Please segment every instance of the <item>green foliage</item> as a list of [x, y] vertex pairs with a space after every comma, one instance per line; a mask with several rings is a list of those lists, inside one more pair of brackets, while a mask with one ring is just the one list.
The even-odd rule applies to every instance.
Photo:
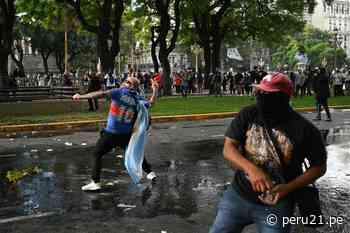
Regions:
[[143, 3], [144, 2], [139, 2], [135, 1], [136, 6], [132, 7], [130, 6], [125, 9], [123, 17], [123, 24], [121, 34], [121, 41], [120, 39], [122, 53], [126, 53], [126, 51], [131, 51], [131, 41], [137, 41], [141, 43], [141, 45], [146, 46], [149, 44], [151, 35], [150, 30], [151, 25], [152, 27], [152, 18], [147, 8]]
[[19, 181], [19, 180], [25, 178], [23, 177], [34, 175], [40, 173], [41, 171], [38, 166], [34, 166], [32, 167], [26, 168], [19, 170], [13, 170], [7, 171], [6, 177], [10, 183], [15, 183]]
[[[85, 68], [89, 68], [94, 69], [97, 62], [96, 53], [96, 37], [88, 33], [82, 33], [70, 32], [68, 35], [69, 39], [68, 40], [68, 52], [69, 58], [68, 58], [70, 66], [74, 69], [76, 69], [80, 67]], [[61, 47], [60, 51], [63, 53], [64, 50], [63, 45], [63, 38], [59, 46]]]
[[59, 4], [53, 0], [17, 0], [16, 3], [17, 12], [21, 15], [21, 21], [29, 25], [34, 25], [43, 27], [47, 29], [64, 30], [64, 16], [66, 12], [62, 4]]
[[[53, 0], [19, 0], [16, 2], [17, 12], [19, 13], [20, 17], [16, 25], [16, 38], [31, 38], [31, 43], [34, 51], [37, 50], [41, 53], [47, 55], [54, 52], [56, 56], [56, 59], [60, 59], [58, 63], [59, 68], [62, 69], [60, 62], [63, 63], [64, 49], [64, 38], [65, 24], [67, 21], [68, 37], [68, 41], [69, 61], [73, 67], [89, 67], [96, 62], [96, 40], [90, 33], [83, 31], [76, 17], [74, 12], [71, 8], [65, 7], [64, 2]], [[88, 18], [93, 16], [95, 14], [91, 14]]]
[[334, 43], [331, 42], [331, 40], [334, 35], [309, 26], [306, 26], [301, 34], [296, 34], [292, 36], [287, 37], [287, 42], [279, 46], [272, 55], [272, 61], [275, 67], [279, 64], [287, 64], [291, 67], [294, 67], [297, 62], [294, 57], [297, 52], [303, 50], [307, 55], [309, 59], [311, 66], [320, 66], [323, 59], [326, 59], [329, 65], [334, 66], [335, 55], [339, 63], [340, 64], [345, 61], [346, 55], [345, 51], [340, 48], [334, 49]]
[[234, 43], [240, 40], [246, 41], [249, 38], [259, 41], [264, 42], [266, 46], [270, 47], [276, 44], [280, 44], [287, 36], [299, 31], [301, 31], [304, 25], [303, 18], [303, 14], [305, 5], [304, 1], [263, 1], [265, 2], [257, 1], [242, 1], [234, 1], [224, 20], [222, 21], [222, 25], [226, 26], [226, 30], [228, 30], [229, 36], [228, 36], [230, 43]]

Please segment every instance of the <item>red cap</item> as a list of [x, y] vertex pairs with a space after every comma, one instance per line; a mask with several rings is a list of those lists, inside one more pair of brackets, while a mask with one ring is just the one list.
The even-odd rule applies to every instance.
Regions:
[[288, 77], [281, 73], [276, 73], [268, 74], [261, 80], [260, 84], [256, 84], [254, 85], [257, 89], [262, 90], [268, 92], [281, 92], [286, 93], [290, 98], [292, 95], [293, 91], [293, 87], [292, 83], [288, 78]]

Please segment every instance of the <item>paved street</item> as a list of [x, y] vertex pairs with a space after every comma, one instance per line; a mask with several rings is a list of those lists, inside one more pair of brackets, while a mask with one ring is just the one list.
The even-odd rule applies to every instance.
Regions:
[[[223, 135], [231, 119], [209, 120], [211, 121], [166, 123], [153, 125], [146, 152], [146, 156], [159, 176], [156, 185], [146, 181], [139, 187], [131, 184], [131, 180], [124, 170], [120, 151], [114, 151], [104, 157], [102, 176], [105, 188], [99, 193], [82, 193], [80, 186], [89, 180], [90, 168], [90, 156], [98, 136], [98, 132], [81, 132], [65, 135], [54, 135], [38, 138], [30, 135], [17, 138], [6, 138], [0, 139], [0, 221], [0, 233], [7, 233], [64, 233], [135, 233], [139, 232], [154, 233], [203, 233], [208, 231], [214, 217], [217, 203], [226, 185], [231, 181], [233, 173], [222, 157]], [[329, 155], [328, 172], [319, 182], [325, 216], [341, 216], [345, 223], [323, 228], [317, 232], [350, 232], [350, 205], [349, 201], [350, 181], [350, 110], [340, 110], [332, 113], [334, 121], [330, 123], [323, 121], [316, 123], [321, 130], [329, 130], [327, 139]], [[29, 176], [14, 185], [10, 186], [4, 182], [7, 170], [21, 169], [35, 165], [42, 170], [38, 175]], [[308, 229], [296, 228], [295, 232], [313, 232]], [[254, 225], [245, 232], [254, 232]], [[305, 113], [305, 117], [312, 118], [313, 114]]]

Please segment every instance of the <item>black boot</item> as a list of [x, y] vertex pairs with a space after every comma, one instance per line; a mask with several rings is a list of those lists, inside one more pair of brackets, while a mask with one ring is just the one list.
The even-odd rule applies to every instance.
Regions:
[[332, 121], [330, 113], [328, 106], [327, 104], [326, 106], [324, 106], [327, 116], [326, 121], [330, 121], [328, 122]]
[[321, 119], [321, 105], [320, 104], [316, 104], [316, 106], [317, 116], [314, 118], [312, 119], [315, 121], [320, 121]]

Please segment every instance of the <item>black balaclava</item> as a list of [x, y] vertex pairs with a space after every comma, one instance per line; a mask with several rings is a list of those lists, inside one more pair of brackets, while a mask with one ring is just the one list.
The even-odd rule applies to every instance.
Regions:
[[272, 127], [276, 126], [283, 122], [287, 121], [290, 115], [291, 109], [289, 103], [290, 97], [286, 93], [280, 92], [274, 92], [264, 93], [258, 92], [256, 96], [257, 102], [257, 106], [260, 119], [264, 122], [267, 126]]

